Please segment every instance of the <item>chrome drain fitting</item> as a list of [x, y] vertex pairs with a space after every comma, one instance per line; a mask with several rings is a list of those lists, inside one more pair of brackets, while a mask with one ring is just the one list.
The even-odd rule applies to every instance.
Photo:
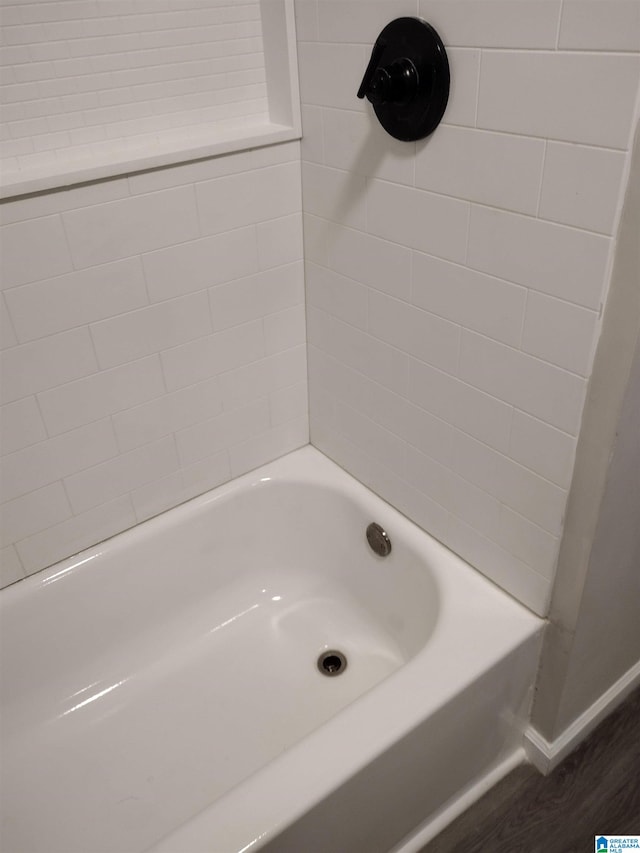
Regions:
[[376, 554], [382, 557], [388, 556], [392, 548], [391, 541], [387, 533], [379, 524], [373, 522], [368, 525], [366, 532], [366, 537], [369, 545]]
[[328, 677], [333, 677], [342, 674], [347, 667], [347, 658], [342, 652], [335, 650], [329, 650], [322, 653], [317, 660], [317, 666], [319, 671], [324, 675]]

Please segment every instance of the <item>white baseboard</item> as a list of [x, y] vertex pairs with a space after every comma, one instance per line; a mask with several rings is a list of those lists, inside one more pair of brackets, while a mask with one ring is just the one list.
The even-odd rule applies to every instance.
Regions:
[[529, 725], [524, 733], [524, 744], [528, 759], [540, 772], [547, 775], [569, 754], [576, 748], [579, 744], [607, 715], [615, 709], [640, 682], [640, 660], [570, 725], [566, 728], [562, 734], [551, 742], [545, 739], [533, 726]]
[[525, 751], [522, 747], [518, 747], [461, 794], [447, 804], [433, 816], [420, 826], [409, 836], [404, 838], [400, 844], [394, 847], [390, 853], [416, 853], [479, 799], [509, 773], [517, 767], [526, 762], [527, 757]]

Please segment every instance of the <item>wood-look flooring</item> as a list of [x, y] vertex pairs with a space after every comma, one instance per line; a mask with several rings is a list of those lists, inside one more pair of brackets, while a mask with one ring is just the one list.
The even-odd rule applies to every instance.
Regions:
[[543, 776], [529, 765], [521, 766], [511, 773], [420, 851], [424, 853], [560, 853], [592, 853], [595, 835], [640, 835], [640, 689], [636, 689], [620, 707], [601, 723], [580, 747], [563, 761], [549, 776]]

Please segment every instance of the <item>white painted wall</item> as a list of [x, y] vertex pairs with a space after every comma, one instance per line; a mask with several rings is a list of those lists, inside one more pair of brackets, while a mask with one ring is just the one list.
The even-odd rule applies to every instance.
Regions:
[[2, 538], [2, 584], [8, 584], [308, 442], [299, 143], [289, 143], [7, 202], [2, 205], [1, 386], [0, 534]]
[[[302, 150], [312, 443], [539, 614], [547, 613], [584, 401], [605, 298], [612, 241], [640, 74], [640, 13], [638, 4], [621, 0], [503, 0], [298, 0], [296, 7], [304, 137]], [[379, 30], [393, 17], [418, 14], [438, 29], [450, 57], [453, 90], [443, 123], [429, 139], [414, 143], [396, 142], [379, 128], [370, 105], [354, 97]]]
[[618, 427], [617, 438], [589, 561], [588, 571], [557, 723], [558, 729], [564, 729], [640, 661], [640, 621], [638, 611], [640, 599], [640, 532], [638, 524], [640, 517], [640, 336]]
[[615, 703], [632, 683], [640, 663], [640, 624], [637, 617], [640, 590], [640, 431], [640, 249], [640, 124], [637, 131], [618, 236], [611, 284], [580, 435], [556, 579], [542, 655], [532, 721], [537, 731], [557, 750], [573, 738], [574, 731], [592, 723], [600, 707], [599, 698], [609, 690], [608, 702]]

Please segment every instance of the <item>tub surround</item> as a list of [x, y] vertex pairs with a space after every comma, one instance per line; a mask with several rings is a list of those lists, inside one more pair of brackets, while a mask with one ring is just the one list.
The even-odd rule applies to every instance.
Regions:
[[[9, 487], [3, 494], [3, 584], [19, 578], [307, 441], [303, 349], [308, 337], [312, 442], [539, 615], [548, 610], [582, 410], [600, 319], [640, 64], [627, 2], [589, 4], [609, 25], [585, 32], [573, 0], [526, 0], [527, 15], [512, 16], [509, 3], [298, 0], [296, 19], [305, 135], [302, 146], [307, 312], [300, 293], [299, 149], [293, 144], [276, 145], [12, 201], [2, 206], [6, 252], [3, 301], [3, 453]], [[442, 33], [452, 68], [452, 92], [443, 123], [425, 142], [400, 143], [383, 132], [356, 93], [371, 45], [382, 25], [398, 14], [423, 16]], [[297, 83], [281, 84], [291, 59], [270, 65], [268, 49], [264, 54], [267, 79], [280, 80], [269, 97], [270, 120], [287, 123], [297, 100]], [[585, 93], [608, 117], [596, 135], [581, 124]], [[527, 115], [514, 110], [520, 79], [533, 62]], [[226, 453], [235, 442], [249, 442], [244, 462]], [[262, 17], [264, 44], [273, 39], [269, 15]]]
[[1, 383], [2, 431], [0, 534], [2, 538], [2, 584], [11, 583], [308, 442], [299, 145], [293, 142], [6, 202], [1, 206], [3, 262]]
[[300, 113], [292, 1], [187, 3], [170, 0], [160, 5], [138, 2], [85, 6], [0, 0], [6, 43], [0, 61], [8, 67], [0, 91], [11, 141], [2, 141], [4, 202], [0, 208], [3, 253], [0, 370], [1, 586], [7, 585], [308, 442], [299, 144], [280, 144], [300, 137]]
[[[539, 615], [548, 611], [582, 411], [604, 304], [640, 76], [640, 21], [635, 3], [589, 2], [591, 27], [586, 27], [583, 1], [527, 0], [518, 3], [477, 0], [399, 0], [392, 2], [296, 0], [304, 136], [302, 145], [311, 427], [311, 442]], [[444, 40], [451, 68], [451, 95], [442, 123], [430, 138], [414, 144], [395, 141], [380, 128], [369, 105], [354, 97], [379, 28], [398, 15], [419, 15], [433, 25]]]

